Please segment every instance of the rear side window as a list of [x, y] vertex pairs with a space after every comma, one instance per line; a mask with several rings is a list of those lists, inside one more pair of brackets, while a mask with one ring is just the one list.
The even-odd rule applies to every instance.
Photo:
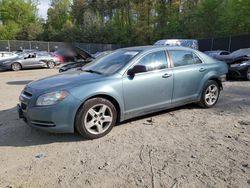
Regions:
[[190, 65], [198, 64], [202, 63], [201, 59], [195, 54], [194, 53], [190, 51], [178, 50], [172, 50], [170, 51], [169, 52], [170, 56], [173, 62], [175, 67]]
[[228, 52], [221, 52], [220, 55], [228, 55], [230, 53]]
[[165, 51], [158, 51], [146, 55], [136, 64], [139, 65], [144, 65], [146, 68], [146, 72], [157, 70], [163, 69], [167, 68], [167, 61]]

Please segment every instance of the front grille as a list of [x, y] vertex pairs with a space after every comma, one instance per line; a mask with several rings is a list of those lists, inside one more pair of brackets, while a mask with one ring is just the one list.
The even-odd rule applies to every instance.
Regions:
[[27, 105], [23, 103], [21, 103], [21, 108], [22, 110], [26, 110], [27, 109]]

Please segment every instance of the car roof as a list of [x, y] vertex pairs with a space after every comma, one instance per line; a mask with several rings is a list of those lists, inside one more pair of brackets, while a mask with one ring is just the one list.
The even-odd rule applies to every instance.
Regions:
[[169, 50], [189, 50], [194, 51], [194, 49], [186, 47], [178, 46], [135, 46], [137, 47], [133, 47], [121, 48], [124, 50], [133, 50], [137, 51], [135, 50], [142, 51], [148, 51], [156, 49]]

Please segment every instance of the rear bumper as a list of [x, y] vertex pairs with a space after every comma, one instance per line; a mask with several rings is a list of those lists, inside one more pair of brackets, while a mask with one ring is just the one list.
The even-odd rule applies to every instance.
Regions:
[[219, 78], [220, 83], [221, 82], [225, 82], [227, 79], [227, 77], [225, 73], [223, 76], [222, 74]]

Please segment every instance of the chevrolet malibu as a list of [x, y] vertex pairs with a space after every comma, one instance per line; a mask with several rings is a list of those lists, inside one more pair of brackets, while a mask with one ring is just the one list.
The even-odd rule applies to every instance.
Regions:
[[181, 47], [167, 47], [148, 46], [144, 47], [134, 47], [121, 49], [117, 50], [102, 58], [95, 60], [80, 70], [61, 74], [53, 76], [30, 83], [25, 87], [20, 96], [20, 103], [18, 107], [19, 116], [25, 120], [30, 126], [51, 132], [72, 133], [76, 130], [82, 135], [89, 139], [93, 139], [101, 137], [109, 133], [115, 124], [131, 118], [191, 103], [198, 103], [201, 107], [208, 108], [213, 107], [218, 100], [222, 86], [222, 80], [229, 69], [225, 63], [215, 60], [200, 52], [192, 49]]

